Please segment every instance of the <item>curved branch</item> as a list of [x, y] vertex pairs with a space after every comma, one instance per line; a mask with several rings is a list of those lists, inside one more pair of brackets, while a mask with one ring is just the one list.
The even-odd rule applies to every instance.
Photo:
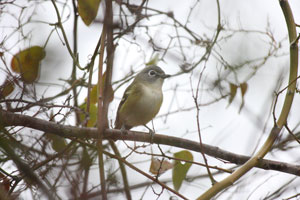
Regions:
[[[7, 127], [10, 126], [21, 126], [31, 128], [45, 132], [50, 132], [56, 135], [67, 138], [78, 138], [97, 139], [98, 135], [97, 128], [93, 128], [79, 127], [57, 124], [57, 123], [40, 119], [24, 115], [16, 114], [6, 111], [5, 111], [0, 108], [0, 125]], [[193, 151], [198, 152], [202, 151], [206, 154], [210, 156], [218, 158], [238, 165], [242, 165], [250, 159], [250, 157], [242, 155], [232, 153], [228, 151], [220, 149], [220, 148], [205, 144], [202, 145], [203, 149], [201, 150], [199, 143], [189, 140], [181, 138], [157, 134], [155, 134], [154, 137], [153, 142], [157, 144], [162, 144], [182, 148]], [[300, 165], [295, 165], [283, 162], [274, 161], [266, 159], [260, 159], [256, 166], [258, 168], [269, 170], [273, 170], [296, 175], [300, 177]], [[128, 135], [121, 134], [121, 130], [109, 129], [105, 129], [104, 139], [122, 140], [135, 141], [146, 142], [150, 142], [150, 137], [148, 133], [139, 132], [135, 131], [128, 131]]]

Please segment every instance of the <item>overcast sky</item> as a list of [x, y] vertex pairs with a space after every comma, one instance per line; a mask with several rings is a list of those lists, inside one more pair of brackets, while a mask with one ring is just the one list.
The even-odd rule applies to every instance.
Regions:
[[[211, 105], [200, 107], [200, 123], [203, 142], [239, 154], [250, 155], [260, 146], [273, 126], [273, 120], [270, 114], [274, 91], [278, 83], [279, 78], [282, 74], [283, 82], [280, 88], [285, 87], [289, 68], [287, 30], [284, 18], [278, 1], [272, 0], [254, 0], [250, 1], [242, 0], [221, 0], [221, 23], [226, 29], [259, 31], [264, 32], [268, 29], [272, 32], [275, 40], [279, 42], [284, 41], [278, 57], [270, 59], [256, 72], [255, 76], [248, 81], [248, 90], [244, 98], [245, 105], [239, 114], [239, 109], [242, 99], [240, 93], [228, 107], [228, 98]], [[193, 86], [195, 90], [199, 74], [204, 65], [203, 63], [194, 73], [176, 77], [166, 80], [164, 86], [164, 101], [160, 112], [154, 122], [155, 130], [160, 134], [170, 135], [198, 141], [196, 109], [186, 112], [178, 112], [167, 117], [159, 117], [169, 111], [187, 108], [194, 106], [191, 90], [191, 77]], [[154, 8], [172, 12], [180, 22], [185, 23], [191, 6], [196, 5], [189, 20], [188, 27], [203, 37], [213, 38], [217, 24], [217, 9], [215, 1], [203, 0], [196, 4], [194, 0], [186, 1], [173, 0], [167, 1], [154, 0], [149, 2], [149, 6]], [[235, 65], [250, 59], [260, 58], [267, 55], [270, 39], [262, 34], [253, 32], [246, 34], [242, 33], [221, 42], [215, 47], [215, 51], [221, 55], [230, 64]], [[123, 77], [133, 69], [137, 71], [141, 70], [146, 62], [153, 56], [153, 52], [142, 29], [136, 29], [137, 45], [129, 43], [134, 40], [131, 34], [125, 36], [125, 40], [120, 40], [116, 52], [113, 79], [118, 80]], [[46, 49], [47, 55], [42, 64], [40, 76], [40, 82], [62, 84], [58, 79], [65, 79], [70, 76], [72, 59], [54, 31]], [[261, 183], [265, 183], [248, 199], [260, 199], [270, 191], [272, 187], [276, 188], [276, 183], [283, 183], [294, 176], [275, 172], [266, 172], [262, 170], [254, 170], [242, 178], [255, 186]], [[94, 49], [101, 32], [101, 24], [94, 23], [88, 28], [79, 19], [79, 59], [82, 66], [86, 65]], [[216, 78], [218, 74], [217, 69], [222, 67], [213, 57], [206, 63], [201, 85], [199, 104], [205, 104], [213, 99], [214, 91], [208, 92], [211, 86], [209, 81]], [[24, 46], [33, 45], [43, 45], [52, 27], [45, 24], [36, 23], [23, 28], [27, 30], [34, 28], [30, 42], [22, 43], [12, 49], [10, 53], [15, 53]], [[201, 195], [199, 188], [204, 191], [210, 187], [209, 179], [200, 179], [183, 185], [180, 192], [191, 200]], [[180, 71], [179, 65], [183, 64], [182, 54], [177, 50], [170, 50], [164, 62], [157, 63], [169, 74], [174, 74]], [[50, 2], [37, 7], [35, 19], [55, 23], [56, 17], [52, 6]], [[157, 43], [163, 46], [167, 44], [169, 36], [174, 34], [174, 30], [167, 27], [158, 27], [151, 29], [151, 33]], [[299, 162], [299, 153], [292, 150], [287, 152], [276, 151], [266, 157], [276, 160], [295, 163]], [[292, 128], [300, 121], [299, 108], [300, 97], [296, 95], [288, 123]], [[109, 118], [113, 123], [119, 101], [128, 83], [121, 87], [116, 93], [109, 110]], [[219, 199], [225, 199], [233, 194], [232, 199], [245, 199], [253, 189], [248, 187], [237, 192], [230, 189]], [[193, 46], [185, 49], [188, 62], [192, 63], [205, 51], [199, 47]], [[242, 83], [252, 73], [251, 68], [246, 68], [238, 71], [238, 77], [229, 76], [227, 81]], [[300, 0], [289, 0], [296, 21], [300, 25]], [[130, 180], [130, 185], [145, 181], [145, 178], [128, 169], [129, 177], [133, 176], [136, 178]], [[206, 169], [192, 165], [188, 175], [206, 174]], [[47, 89], [46, 96], [53, 94], [60, 90], [60, 87], [40, 87], [41, 94]], [[127, 159], [131, 162], [150, 160], [150, 156], [135, 155]], [[143, 24], [154, 24], [168, 19], [164, 16], [159, 16], [151, 21], [143, 20]], [[72, 20], [68, 20], [64, 25], [70, 40], [72, 35]], [[215, 159], [209, 159], [209, 164], [227, 168], [232, 165], [221, 163]], [[2, 27], [16, 22], [11, 18], [1, 19]], [[149, 162], [135, 164], [141, 169], [148, 172]], [[148, 189], [144, 198], [149, 200], [155, 198], [152, 190]], [[129, 151], [123, 142], [117, 142], [125, 155]], [[282, 98], [279, 98], [276, 111], [278, 117], [282, 104]], [[94, 170], [93, 183], [98, 184], [98, 170]], [[202, 158], [199, 153], [193, 153], [195, 161], [202, 162]], [[181, 149], [162, 146], [165, 151], [169, 150], [173, 153]], [[133, 190], [133, 196], [141, 196], [144, 190]], [[171, 178], [171, 170], [162, 175], [161, 179]], [[169, 198], [169, 194], [166, 190], [159, 199], [165, 199]], [[15, 41], [11, 40], [6, 44], [7, 48], [13, 46]], [[154, 153], [159, 151], [156, 145], [152, 145]], [[220, 38], [228, 36], [229, 32], [221, 34]], [[281, 197], [287, 197], [295, 193], [286, 193]], [[4, 74], [0, 73], [0, 83], [4, 78]], [[221, 180], [225, 176], [216, 176], [216, 180]], [[84, 93], [80, 98], [83, 103], [85, 97]], [[99, 20], [103, 10], [99, 8]], [[6, 31], [0, 32], [4, 33], [0, 37], [2, 41]], [[146, 131], [142, 127], [133, 129]], [[12, 55], [8, 55], [5, 59], [10, 60]], [[153, 187], [159, 192], [161, 187]], [[146, 149], [149, 153], [151, 148], [146, 148]], [[257, 173], [253, 181], [254, 172]], [[1, 62], [0, 67], [5, 68]], [[162, 57], [162, 52], [157, 53]], [[92, 82], [96, 83], [96, 77]], [[173, 89], [177, 88], [176, 94]], [[58, 104], [63, 103], [63, 99]], [[299, 180], [295, 185], [299, 184]]]

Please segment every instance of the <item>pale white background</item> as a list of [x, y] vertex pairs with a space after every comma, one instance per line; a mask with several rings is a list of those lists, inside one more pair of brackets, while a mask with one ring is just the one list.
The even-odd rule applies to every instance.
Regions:
[[[269, 60], [248, 83], [248, 90], [245, 96], [245, 105], [241, 112], [238, 112], [242, 97], [238, 94], [231, 105], [227, 108], [228, 98], [200, 109], [200, 118], [201, 132], [204, 143], [219, 147], [225, 150], [244, 155], [250, 155], [255, 151], [255, 147], [265, 140], [273, 124], [270, 114], [274, 90], [281, 73], [284, 77], [282, 88], [286, 85], [289, 63], [288, 55]], [[284, 40], [284, 45], [280, 52], [284, 55], [288, 53], [287, 31], [285, 21], [278, 1], [270, 0], [263, 1], [257, 0], [248, 1], [242, 0], [222, 0], [221, 5], [221, 22], [227, 28], [265, 31], [268, 25], [274, 35], [274, 39], [278, 41]], [[194, 105], [192, 97], [190, 81], [191, 74], [165, 80], [164, 88], [164, 102], [160, 112], [154, 122], [156, 133], [181, 137], [195, 141], [199, 141], [196, 122], [196, 109], [188, 112], [179, 112], [166, 118], [158, 116], [180, 108], [188, 108]], [[237, 191], [230, 188], [218, 199], [248, 199], [261, 199], [280, 185], [294, 176], [270, 171], [254, 170], [242, 178], [248, 186]], [[151, 58], [153, 52], [141, 30], [137, 30], [135, 33], [141, 46], [131, 45], [124, 41], [120, 40], [115, 55], [113, 81], [121, 78], [132, 69], [138, 71], [143, 68], [143, 64]], [[242, 62], [247, 59], [260, 57], [266, 54], [268, 46], [268, 38], [255, 34], [240, 35], [219, 44], [217, 51], [230, 63]], [[69, 78], [71, 72], [72, 60], [67, 51], [54, 32], [46, 49], [47, 55], [42, 64], [40, 82], [60, 84], [64, 82], [57, 80]], [[202, 36], [206, 34], [210, 39], [217, 24], [217, 11], [215, 1], [205, 0], [197, 5], [190, 19], [189, 27]], [[87, 28], [79, 19], [79, 59], [82, 67], [88, 62], [101, 32], [101, 24], [94, 24]], [[155, 0], [149, 2], [149, 6], [166, 11], [173, 11], [177, 19], [184, 23], [193, 1], [161, 1]], [[28, 31], [34, 27], [30, 43], [23, 43], [15, 47], [10, 51], [15, 53], [24, 46], [33, 45], [43, 45], [51, 28], [46, 24], [36, 23], [23, 28]], [[207, 178], [195, 180], [189, 183], [185, 182], [179, 191], [189, 199], [194, 199], [211, 186]], [[202, 80], [199, 103], [205, 103], [211, 100], [212, 96], [205, 91], [209, 86], [206, 81], [215, 79], [217, 62], [212, 58], [207, 63]], [[37, 15], [34, 19], [53, 23], [57, 22], [52, 4], [48, 2], [36, 7]], [[174, 52], [173, 56], [166, 57], [166, 62], [157, 63], [169, 74], [176, 74], [179, 70], [178, 65], [182, 64], [182, 57], [179, 52]], [[299, 153], [295, 150], [288, 153], [277, 151], [267, 155], [266, 158], [297, 164], [299, 160]], [[162, 45], [168, 43], [168, 34], [173, 34], [174, 30], [157, 28], [152, 30], [156, 40]], [[109, 118], [113, 123], [118, 104], [127, 84], [120, 88], [115, 94], [115, 98], [109, 109]], [[296, 95], [288, 123], [292, 127], [299, 122], [299, 95]], [[133, 185], [145, 181], [145, 177], [129, 169], [129, 183]], [[296, 23], [300, 24], [300, 0], [290, 1]], [[47, 90], [46, 97], [60, 91], [60, 87], [47, 87], [40, 85], [38, 92], [42, 94]], [[150, 160], [150, 156], [135, 154], [127, 159], [131, 163]], [[188, 59], [192, 63], [197, 55], [201, 56], [204, 50], [199, 48], [191, 48]], [[193, 165], [187, 175], [195, 175], [206, 174], [206, 169]], [[284, 193], [280, 198], [285, 198], [298, 192], [299, 179], [296, 179], [291, 187], [290, 193]], [[72, 41], [72, 19], [64, 24], [70, 41]], [[197, 79], [203, 64], [192, 74], [194, 90], [196, 87]], [[6, 27], [16, 22], [11, 18], [1, 19], [1, 26]], [[231, 164], [223, 164], [215, 159], [209, 159], [209, 164], [216, 164], [220, 167], [229, 168]], [[99, 183], [98, 169], [95, 168], [91, 177], [94, 185]], [[144, 171], [148, 171], [149, 162], [136, 163], [135, 165]], [[240, 83], [250, 71], [248, 68], [238, 73]], [[143, 199], [156, 199], [151, 189], [148, 189]], [[143, 190], [132, 190], [132, 195], [136, 200], [142, 195]], [[173, 89], [180, 84], [175, 101], [169, 109], [173, 96]], [[142, 21], [146, 24], [154, 24], [167, 17], [163, 16], [151, 21]], [[122, 142], [117, 142], [124, 154], [130, 152]], [[193, 153], [194, 159], [199, 162], [203, 162], [200, 153]], [[170, 193], [165, 190], [159, 199], [168, 199]], [[282, 103], [282, 98], [280, 97], [276, 111], [278, 117]], [[162, 146], [165, 151], [177, 152], [179, 149]], [[162, 175], [161, 179], [170, 178], [172, 173], [169, 171]], [[100, 7], [98, 15], [100, 20], [104, 9]], [[153, 144], [152, 148], [154, 152], [159, 153], [157, 146]], [[221, 180], [226, 176], [216, 176], [216, 180]], [[258, 184], [262, 185], [251, 195], [254, 189]], [[4, 75], [0, 72], [0, 81], [4, 80]], [[5, 59], [10, 60], [12, 56], [6, 54]], [[86, 93], [82, 93], [81, 102], [83, 102]], [[161, 189], [157, 186], [153, 186], [158, 193]], [[145, 130], [139, 126], [133, 130]], [[6, 33], [3, 28], [1, 40]], [[64, 98], [59, 101], [55, 103], [59, 104], [63, 103]], [[24, 193], [23, 197], [26, 199], [31, 198]], [[140, 149], [150, 152], [150, 148]], [[129, 34], [126, 39], [131, 40], [132, 38]], [[92, 81], [96, 84], [96, 75]], [[118, 200], [124, 197], [118, 194]], [[62, 196], [68, 195], [61, 191]], [[11, 40], [11, 47], [15, 41]], [[111, 167], [117, 167], [116, 163]], [[129, 145], [134, 146], [129, 141]]]

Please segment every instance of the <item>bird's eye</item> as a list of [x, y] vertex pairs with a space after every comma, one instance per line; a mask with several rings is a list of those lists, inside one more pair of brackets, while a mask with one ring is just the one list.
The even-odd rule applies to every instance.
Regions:
[[148, 73], [149, 76], [155, 76], [156, 74], [157, 73], [153, 70], [150, 70]]

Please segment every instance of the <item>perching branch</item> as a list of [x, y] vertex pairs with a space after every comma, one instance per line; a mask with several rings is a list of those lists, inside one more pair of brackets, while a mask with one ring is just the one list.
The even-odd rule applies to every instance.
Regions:
[[[0, 124], [6, 127], [17, 126], [21, 126], [38, 130], [45, 132], [50, 132], [61, 137], [68, 138], [74, 138], [97, 139], [98, 133], [96, 128], [90, 128], [70, 126], [58, 124], [57, 123], [44, 120], [24, 115], [16, 114], [2, 110], [0, 108]], [[193, 151], [198, 152], [202, 151], [206, 154], [210, 156], [215, 157], [219, 159], [240, 165], [244, 164], [250, 157], [233, 153], [207, 144], [202, 144], [203, 149], [199, 148], [199, 143], [181, 138], [170, 136], [155, 134], [153, 141], [154, 143], [159, 144], [182, 148]], [[260, 159], [255, 167], [267, 170], [273, 170], [296, 175], [300, 177], [300, 165], [295, 165], [283, 162], [274, 161], [266, 159]], [[127, 135], [121, 134], [121, 130], [110, 129], [106, 129], [104, 135], [104, 139], [123, 140], [145, 142], [150, 142], [150, 137], [148, 133], [133, 131], [126, 131], [129, 133]]]

